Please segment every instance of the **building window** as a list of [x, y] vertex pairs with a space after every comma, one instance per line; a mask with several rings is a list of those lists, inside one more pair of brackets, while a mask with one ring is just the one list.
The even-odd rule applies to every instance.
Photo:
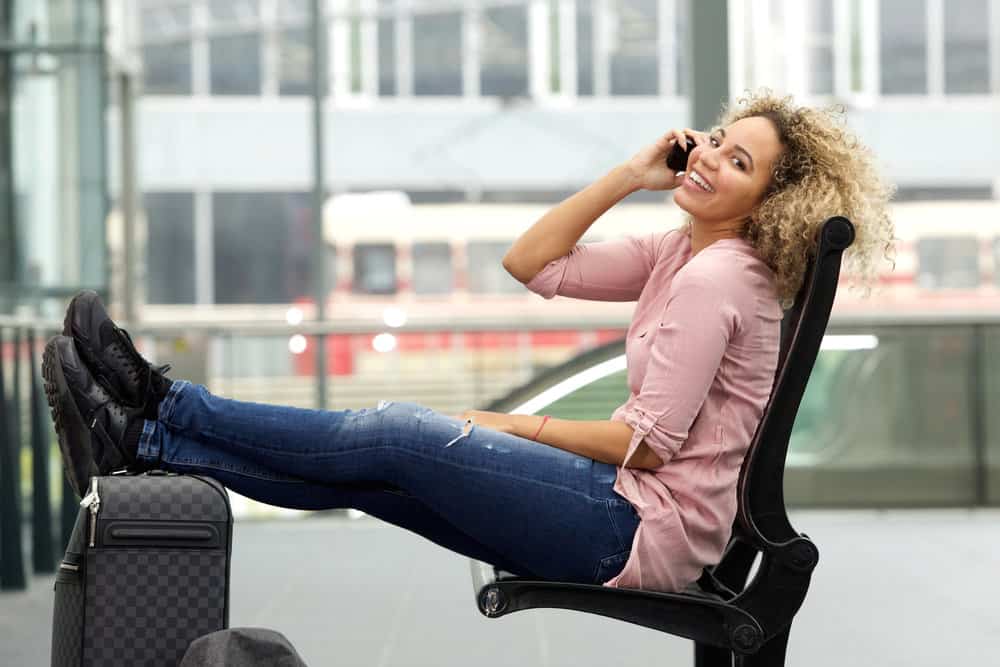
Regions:
[[973, 237], [954, 237], [950, 238], [923, 238], [917, 242], [918, 260], [918, 274], [917, 281], [919, 286], [928, 289], [971, 288], [979, 286], [978, 240]]
[[214, 95], [259, 95], [261, 91], [260, 39], [258, 34], [214, 35], [209, 40], [210, 74], [210, 92]]
[[398, 94], [397, 83], [397, 67], [396, 38], [397, 24], [395, 14], [395, 4], [393, 0], [379, 0], [380, 13], [377, 24], [378, 92], [379, 96], [393, 96]]
[[949, 0], [943, 3], [944, 19], [944, 91], [949, 94], [988, 94], [990, 87], [990, 47], [989, 42], [990, 14], [987, 0]]
[[462, 14], [457, 12], [417, 15], [413, 17], [413, 49], [414, 93], [418, 95], [462, 95]]
[[147, 226], [146, 256], [147, 302], [154, 304], [191, 304], [195, 302], [194, 242], [194, 197], [192, 192], [156, 192], [145, 194], [144, 198]]
[[353, 282], [352, 291], [356, 294], [387, 295], [396, 294], [397, 290], [396, 255], [396, 247], [390, 243], [361, 243], [355, 245], [353, 249]]
[[412, 283], [414, 293], [421, 295], [450, 294], [453, 289], [453, 271], [451, 249], [449, 242], [419, 242], [413, 244], [411, 254], [413, 262]]
[[528, 78], [528, 35], [527, 12], [525, 4], [516, 6], [488, 7], [482, 13], [481, 94], [506, 97], [527, 96], [529, 87]]
[[807, 15], [806, 53], [807, 57], [807, 71], [810, 77], [809, 92], [813, 94], [824, 95], [834, 94], [834, 35], [833, 0], [810, 0], [806, 7]]
[[609, 4], [612, 42], [610, 46], [610, 91], [612, 95], [657, 95], [659, 86], [658, 81], [659, 64], [658, 53], [658, 0], [613, 0]]
[[259, 95], [261, 91], [261, 48], [259, 11], [257, 0], [209, 0], [208, 6], [211, 25], [211, 32], [208, 39], [210, 68], [210, 93], [217, 95]]
[[577, 71], [577, 95], [582, 96], [591, 96], [595, 93], [594, 76], [594, 23], [593, 4], [592, 0], [576, 0], [576, 49]]
[[488, 294], [516, 294], [523, 293], [525, 287], [509, 274], [502, 264], [503, 257], [512, 245], [513, 241], [470, 241], [467, 246], [468, 274], [468, 288], [471, 293]]
[[928, 93], [927, 78], [927, 61], [926, 0], [881, 0], [879, 4], [881, 92], [888, 95], [897, 94], [924, 94]]
[[142, 47], [144, 93], [155, 95], [188, 95], [192, 93], [191, 15], [190, 7], [185, 3], [172, 5], [159, 5], [144, 7], [140, 10], [140, 24]]
[[310, 266], [313, 235], [311, 200], [307, 193], [242, 193], [215, 193], [212, 198], [214, 238], [214, 278], [216, 302], [221, 304], [238, 303], [288, 303], [311, 295]]
[[[690, 30], [688, 13], [689, 9], [689, 2], [681, 0], [676, 2], [674, 6], [675, 16], [675, 29], [671, 47], [674, 51], [676, 74], [676, 95], [680, 96], [687, 95], [689, 87], [688, 79], [689, 75], [688, 64], [689, 52], [687, 48]], [[660, 91], [665, 94], [671, 91]]]

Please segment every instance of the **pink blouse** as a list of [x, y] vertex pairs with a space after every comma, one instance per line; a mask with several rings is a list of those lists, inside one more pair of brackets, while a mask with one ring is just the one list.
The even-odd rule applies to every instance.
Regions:
[[614, 411], [610, 420], [625, 422], [635, 429], [625, 457], [626, 464], [643, 440], [664, 463], [652, 470], [619, 467], [614, 490], [634, 505], [641, 520], [623, 571], [604, 586], [678, 592], [697, 579], [705, 566], [717, 563], [729, 538], [737, 507], [736, 486], [741, 464], [768, 400], [776, 369], [782, 313], [775, 290], [774, 274], [745, 239], [719, 239], [692, 257], [690, 238], [682, 231], [676, 230], [639, 237], [577, 245], [565, 256], [549, 263], [525, 286], [548, 300], [556, 295], [591, 300], [638, 302], [626, 337], [628, 400]]

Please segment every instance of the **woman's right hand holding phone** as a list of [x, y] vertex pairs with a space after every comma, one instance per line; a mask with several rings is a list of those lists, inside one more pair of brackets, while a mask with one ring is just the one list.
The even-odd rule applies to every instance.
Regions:
[[666, 161], [668, 154], [679, 141], [682, 146], [686, 145], [686, 137], [690, 137], [694, 141], [696, 146], [708, 141], [708, 134], [688, 128], [683, 130], [674, 129], [663, 135], [652, 144], [644, 148], [634, 155], [626, 164], [636, 182], [641, 189], [654, 190], [673, 190], [683, 182], [684, 177], [667, 166]]

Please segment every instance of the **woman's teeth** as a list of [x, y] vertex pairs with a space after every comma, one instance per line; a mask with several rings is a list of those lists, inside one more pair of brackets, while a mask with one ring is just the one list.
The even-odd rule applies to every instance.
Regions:
[[710, 192], [715, 192], [710, 185], [702, 179], [698, 173], [693, 170], [690, 175], [690, 179], [696, 184], [704, 190]]

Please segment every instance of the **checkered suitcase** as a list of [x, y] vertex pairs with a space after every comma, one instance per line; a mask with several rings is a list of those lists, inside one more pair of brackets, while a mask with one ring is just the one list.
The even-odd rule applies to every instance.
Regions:
[[91, 478], [90, 492], [84, 500], [56, 579], [51, 662], [53, 667], [177, 666], [193, 639], [228, 627], [229, 584], [232, 526], [232, 514], [225, 488], [211, 478], [154, 471], [140, 475], [116, 475]]

